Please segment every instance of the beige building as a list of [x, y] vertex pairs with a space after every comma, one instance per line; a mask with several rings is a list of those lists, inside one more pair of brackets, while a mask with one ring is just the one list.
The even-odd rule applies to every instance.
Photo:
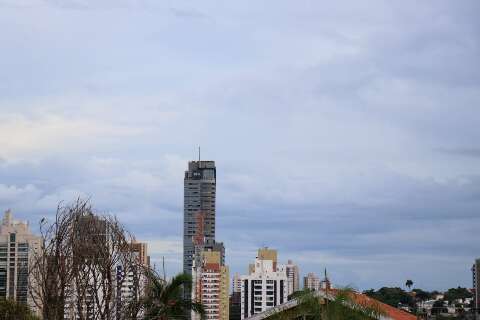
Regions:
[[304, 289], [308, 289], [314, 291], [319, 291], [321, 287], [320, 286], [320, 278], [316, 275], [313, 273], [308, 273], [307, 276], [304, 277]]
[[234, 273], [236, 274], [233, 276], [232, 284], [232, 288], [234, 293], [242, 291], [241, 290], [241, 278], [239, 274], [238, 273]]
[[29, 304], [35, 310], [35, 306], [29, 294], [29, 286], [30, 282], [29, 275], [29, 269], [33, 263], [33, 257], [41, 249], [41, 238], [32, 233], [27, 222], [19, 221], [14, 220], [11, 211], [7, 210], [4, 214], [0, 227], [0, 297], [10, 298], [20, 302]]
[[[265, 247], [258, 250], [258, 259], [261, 260], [268, 260], [272, 261], [273, 265], [273, 268], [276, 269], [277, 267], [278, 260], [277, 259], [277, 250], [266, 248], [268, 247]], [[255, 266], [255, 264], [252, 265]]]
[[[204, 306], [207, 320], [229, 320], [229, 271], [228, 266], [223, 265], [222, 260], [222, 253], [219, 251], [212, 251], [210, 250], [201, 252], [201, 260], [198, 264], [196, 259], [193, 260], [192, 276], [193, 280], [192, 297], [193, 301], [201, 302]], [[198, 314], [192, 313], [192, 320], [200, 319]]]

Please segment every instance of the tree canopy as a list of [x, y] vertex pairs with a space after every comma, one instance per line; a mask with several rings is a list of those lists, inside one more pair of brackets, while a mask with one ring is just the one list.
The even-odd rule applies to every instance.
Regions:
[[383, 287], [377, 291], [373, 289], [367, 290], [363, 292], [365, 294], [384, 303], [388, 304], [396, 308], [399, 304], [406, 304], [404, 305], [414, 306], [414, 298], [402, 289], [398, 287], [391, 288], [389, 287]]

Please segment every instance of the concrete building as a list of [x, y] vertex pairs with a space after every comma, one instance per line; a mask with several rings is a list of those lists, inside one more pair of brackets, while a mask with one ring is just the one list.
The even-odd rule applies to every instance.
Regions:
[[127, 254], [133, 254], [133, 258], [138, 259], [138, 265], [134, 268], [126, 268], [120, 262], [116, 267], [116, 301], [117, 319], [121, 320], [121, 312], [124, 306], [133, 300], [139, 299], [140, 297], [144, 296], [148, 281], [144, 272], [144, 268], [150, 267], [150, 257], [148, 256], [147, 243], [135, 242], [130, 244], [130, 250]]
[[290, 295], [294, 293], [295, 292], [300, 290], [300, 286], [299, 284], [300, 280], [299, 273], [299, 269], [297, 265], [292, 262], [292, 260], [288, 260], [288, 262], [284, 267], [286, 272], [287, 278], [287, 285], [288, 295]]
[[242, 284], [240, 275], [237, 273], [234, 274], [232, 281], [232, 292], [241, 292], [241, 284]]
[[[192, 274], [193, 285], [192, 292], [192, 301], [201, 302], [204, 306], [207, 320], [229, 320], [229, 268], [221, 263], [221, 251], [216, 251], [206, 250], [201, 253], [201, 261], [194, 259], [193, 263]], [[192, 320], [197, 320], [201, 317], [193, 311], [191, 315]]]
[[242, 286], [241, 276], [237, 273], [234, 274], [232, 281], [232, 293], [230, 297], [230, 320], [240, 320], [241, 318], [241, 284]]
[[241, 292], [232, 292], [231, 296], [230, 297], [230, 304], [229, 319], [232, 320], [241, 320]]
[[288, 281], [285, 269], [281, 269], [277, 268], [277, 251], [266, 248], [258, 250], [258, 255], [253, 266], [253, 270], [249, 270], [249, 275], [241, 276], [242, 285], [241, 286], [241, 319], [247, 318], [255, 314], [261, 313], [275, 306], [282, 304], [287, 301], [288, 293], [287, 281]]
[[195, 235], [199, 233], [204, 237], [205, 243], [211, 241], [215, 242], [215, 215], [216, 185], [216, 169], [214, 161], [191, 161], [188, 165], [188, 169], [185, 173], [184, 180], [184, 225], [183, 248], [183, 269], [185, 273], [190, 274], [192, 273], [193, 260], [195, 252]]
[[34, 256], [41, 248], [41, 239], [30, 231], [28, 223], [14, 220], [11, 211], [7, 210], [4, 215], [0, 228], [0, 298], [9, 298], [30, 305], [35, 311], [36, 309], [32, 300], [28, 293], [29, 283], [29, 269], [33, 261]]
[[473, 265], [471, 271], [472, 269], [472, 275], [474, 294], [474, 306], [476, 315], [476, 319], [480, 319], [480, 258], [478, 258]]
[[304, 277], [304, 289], [308, 289], [314, 291], [319, 291], [321, 287], [320, 286], [320, 280], [318, 276], [313, 273], [308, 273], [307, 276]]

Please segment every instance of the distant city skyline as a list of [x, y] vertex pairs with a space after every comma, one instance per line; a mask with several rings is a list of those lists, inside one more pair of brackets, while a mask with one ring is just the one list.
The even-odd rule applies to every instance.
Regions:
[[78, 197], [90, 198], [97, 211], [113, 213], [141, 242], [147, 242], [152, 264], [161, 269], [164, 260], [168, 277], [183, 270], [183, 182], [187, 162], [198, 158], [198, 145], [202, 146], [202, 159], [216, 160], [216, 238], [224, 243], [230, 274], [243, 273], [259, 247], [277, 248], [281, 264], [290, 259], [299, 266], [301, 278], [311, 272], [321, 275], [325, 267], [333, 284], [350, 285], [362, 289], [404, 285], [411, 278], [415, 286], [429, 290], [472, 285], [471, 264], [479, 256], [480, 200], [480, 59], [480, 1], [429, 1], [309, 2], [273, 1], [251, 2], [118, 0], [0, 1], [0, 213], [10, 208], [18, 219], [29, 220], [31, 231], [37, 232], [40, 219], [53, 216], [59, 201], [72, 202]]

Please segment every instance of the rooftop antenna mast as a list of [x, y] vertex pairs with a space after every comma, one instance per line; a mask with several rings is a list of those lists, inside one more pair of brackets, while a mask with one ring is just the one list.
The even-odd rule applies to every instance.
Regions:
[[199, 145], [198, 150], [198, 161], [200, 161], [201, 155], [201, 149]]

